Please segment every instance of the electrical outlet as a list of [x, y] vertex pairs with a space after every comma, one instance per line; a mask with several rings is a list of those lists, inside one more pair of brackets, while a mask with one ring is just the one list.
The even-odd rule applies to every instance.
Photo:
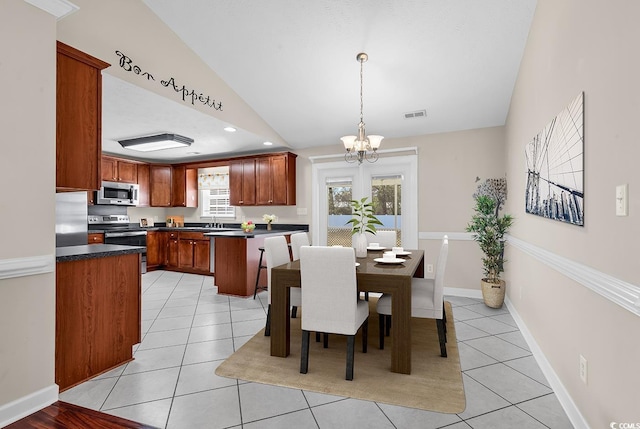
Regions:
[[433, 273], [433, 271], [434, 269], [432, 264], [427, 264], [427, 273]]
[[587, 360], [584, 356], [580, 355], [580, 364], [579, 369], [580, 373], [580, 377], [584, 383], [585, 384], [587, 384], [588, 368]]

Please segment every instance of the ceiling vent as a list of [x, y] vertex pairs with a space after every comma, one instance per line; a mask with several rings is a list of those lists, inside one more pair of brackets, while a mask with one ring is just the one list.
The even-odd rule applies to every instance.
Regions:
[[422, 118], [426, 118], [427, 114], [426, 115], [426, 110], [420, 110], [416, 111], [404, 113], [404, 117], [405, 119]]

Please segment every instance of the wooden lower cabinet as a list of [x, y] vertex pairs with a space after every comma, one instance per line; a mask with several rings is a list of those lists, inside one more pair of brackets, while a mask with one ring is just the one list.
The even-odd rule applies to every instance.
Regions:
[[165, 264], [166, 259], [167, 239], [168, 233], [157, 231], [147, 231], [147, 270], [152, 271], [161, 267]]
[[132, 347], [141, 341], [141, 277], [140, 254], [119, 255], [56, 263], [56, 290], [55, 381], [63, 391], [88, 379], [125, 363], [133, 359]]
[[179, 232], [179, 242], [178, 246], [179, 252], [179, 267], [184, 270], [198, 272], [208, 272], [210, 265], [210, 244], [209, 239], [199, 232]]
[[179, 268], [179, 241], [177, 232], [169, 232], [167, 237], [165, 266], [168, 268]]
[[88, 236], [88, 244], [103, 244], [104, 242], [104, 234], [102, 233], [89, 233]]

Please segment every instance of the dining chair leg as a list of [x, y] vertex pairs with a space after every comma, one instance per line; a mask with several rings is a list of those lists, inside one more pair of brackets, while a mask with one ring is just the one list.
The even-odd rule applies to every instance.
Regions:
[[329, 339], [328, 333], [323, 333], [323, 348], [328, 348], [328, 337]]
[[320, 340], [320, 334], [321, 336], [320, 332], [316, 332], [316, 342], [320, 342], [321, 338]]
[[296, 318], [297, 316], [297, 306], [293, 306], [291, 312], [291, 318]]
[[444, 323], [442, 319], [436, 319], [438, 334], [440, 346], [441, 353], [441, 357], [447, 357], [446, 344], [446, 336], [444, 328]]
[[386, 320], [385, 327], [386, 333], [385, 331], [386, 336], [388, 336], [390, 335], [390, 331], [392, 320], [391, 315], [386, 315], [385, 318]]
[[302, 333], [301, 357], [300, 368], [300, 373], [306, 374], [308, 372], [309, 348], [310, 331], [306, 330], [303, 330]]
[[447, 331], [447, 318], [445, 305], [443, 300], [443, 318], [445, 334]]
[[363, 324], [362, 331], [362, 345], [363, 353], [367, 353], [368, 341], [368, 330], [369, 318], [367, 317]]
[[270, 331], [271, 311], [271, 304], [268, 305], [267, 316], [266, 320], [265, 331], [264, 336], [270, 336]]
[[354, 357], [355, 339], [355, 335], [349, 335], [347, 338], [347, 358], [346, 375], [345, 379], [350, 381], [353, 380], [354, 366]]
[[380, 350], [384, 350], [384, 344], [385, 320], [385, 316], [381, 314], [379, 316], [379, 348]]

